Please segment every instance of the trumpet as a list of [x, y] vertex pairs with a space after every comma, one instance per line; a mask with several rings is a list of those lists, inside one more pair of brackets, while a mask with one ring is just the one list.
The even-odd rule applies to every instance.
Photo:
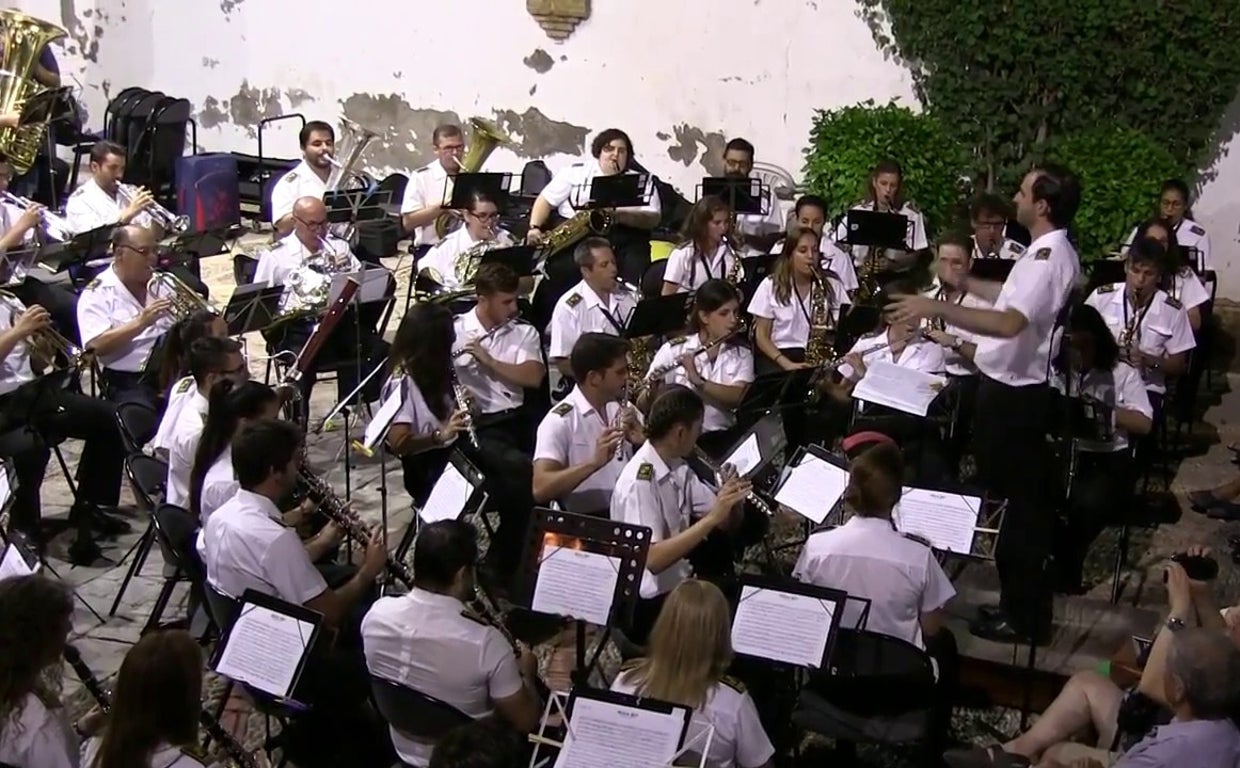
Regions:
[[[85, 350], [57, 331], [50, 324], [35, 331], [30, 337], [27, 343], [40, 357], [47, 358], [61, 357], [67, 360], [67, 370], [79, 370], [89, 355], [89, 350]], [[16, 297], [5, 291], [0, 291], [0, 299], [7, 301], [17, 301]], [[10, 326], [14, 325], [17, 319], [16, 307], [10, 304]]]
[[[516, 322], [517, 317], [512, 317], [476, 338], [468, 343], [480, 343], [487, 340]], [[463, 346], [452, 351], [452, 359], [455, 360], [472, 352], [466, 346]]]
[[220, 315], [218, 308], [201, 296], [171, 272], [156, 270], [148, 282], [147, 293], [155, 296], [168, 298], [172, 303], [170, 313], [176, 321], [183, 320], [200, 311], [208, 311]]
[[[152, 219], [156, 223], [172, 234], [181, 234], [188, 231], [190, 222], [188, 216], [175, 214], [157, 202], [153, 200], [145, 211]], [[142, 189], [133, 185], [121, 183], [118, 187], [117, 192], [124, 206], [128, 206], [137, 196]]]
[[[53, 240], [63, 242], [71, 239], [74, 233], [68, 224], [67, 219], [43, 207], [40, 211], [43, 232]], [[6, 191], [0, 191], [0, 201], [21, 209], [26, 210], [37, 203], [27, 198], [18, 196]]]

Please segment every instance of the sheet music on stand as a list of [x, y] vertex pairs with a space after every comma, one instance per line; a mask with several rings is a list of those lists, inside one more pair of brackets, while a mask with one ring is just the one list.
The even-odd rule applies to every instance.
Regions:
[[557, 539], [544, 540], [530, 606], [531, 611], [576, 619], [600, 626], [607, 624], [611, 616], [623, 558], [577, 548], [577, 542]]
[[282, 700], [292, 701], [297, 684], [324, 623], [322, 614], [250, 589], [240, 599], [238, 613], [216, 650], [213, 667], [217, 673], [232, 680], [245, 683], [262, 692]]
[[801, 450], [799, 461], [791, 461], [785, 469], [773, 497], [777, 503], [794, 511], [818, 526], [822, 526], [832, 512], [839, 508], [841, 499], [848, 483], [848, 471], [844, 460], [815, 445], [810, 445]]
[[356, 272], [338, 273], [332, 276], [329, 292], [328, 306], [334, 304], [340, 297], [350, 280], [354, 281], [359, 285], [359, 289], [352, 299], [351, 304], [366, 304], [386, 300], [389, 296], [389, 290], [392, 273], [385, 269], [364, 269]]
[[[0, 550], [0, 581], [10, 578], [34, 574], [40, 569], [41, 564], [36, 553], [27, 546], [23, 536], [18, 532], [7, 532], [0, 527], [0, 541], [4, 542]], [[13, 500], [14, 482], [10, 475], [12, 468], [8, 462], [0, 462], [0, 519], [7, 512]]]
[[383, 399], [364, 430], [362, 439], [358, 447], [364, 454], [372, 455], [376, 447], [380, 445], [385, 438], [404, 401], [404, 386], [394, 386], [387, 398]]
[[905, 413], [923, 417], [927, 415], [931, 404], [946, 385], [946, 378], [909, 369], [884, 361], [874, 361], [868, 365], [865, 374], [855, 387], [852, 394], [853, 398], [863, 402], [886, 406]]
[[905, 486], [899, 502], [892, 515], [892, 523], [900, 533], [919, 537], [929, 542], [933, 549], [944, 554], [977, 559], [993, 559], [995, 546], [1006, 508], [1006, 502], [990, 503], [981, 496], [966, 491], [925, 489]]
[[418, 515], [423, 525], [443, 520], [456, 520], [468, 513], [470, 507], [478, 506], [470, 503], [482, 494], [482, 478], [479, 472], [459, 450], [454, 449], [444, 469], [437, 481]]
[[556, 768], [657, 768], [675, 765], [677, 760], [691, 750], [697, 756], [696, 765], [703, 766], [714, 727], [701, 731], [693, 741], [686, 741], [693, 710], [682, 705], [610, 691], [575, 686], [565, 707], [561, 698], [548, 704], [557, 704], [566, 726], [566, 734], [554, 764]]
[[746, 574], [741, 577], [741, 589], [731, 629], [732, 646], [737, 653], [787, 664], [818, 669], [827, 668], [833, 643], [848, 597], [847, 593], [786, 579], [773, 579]]

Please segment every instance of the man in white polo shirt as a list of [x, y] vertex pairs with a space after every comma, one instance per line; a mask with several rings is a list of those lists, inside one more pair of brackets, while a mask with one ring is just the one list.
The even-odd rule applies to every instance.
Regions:
[[1052, 603], [1043, 573], [1052, 537], [1054, 517], [1050, 508], [1042, 503], [1048, 463], [1044, 433], [1050, 398], [1048, 375], [1053, 333], [1080, 272], [1079, 258], [1066, 232], [1080, 203], [1081, 186], [1076, 176], [1066, 169], [1046, 165], [1027, 173], [1015, 198], [1017, 220], [1030, 230], [1033, 241], [1002, 285], [971, 278], [963, 272], [957, 277], [958, 286], [995, 302], [993, 309], [968, 307], [919, 296], [905, 296], [889, 306], [903, 319], [943, 318], [947, 323], [978, 335], [975, 362], [981, 374], [975, 413], [974, 448], [980, 482], [992, 498], [1009, 501], [996, 556], [1002, 590], [1000, 605], [983, 608], [970, 630], [980, 637], [1003, 642], [1032, 639], [1045, 640], [1051, 627]]

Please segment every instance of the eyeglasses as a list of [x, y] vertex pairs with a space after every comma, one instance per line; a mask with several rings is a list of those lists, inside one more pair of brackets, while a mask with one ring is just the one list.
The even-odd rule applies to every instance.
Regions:
[[466, 147], [462, 144], [456, 144], [452, 145], [445, 145], [435, 148], [439, 152], [454, 152], [463, 151]]
[[320, 229], [325, 227], [329, 223], [326, 219], [315, 221], [308, 221], [300, 217], [294, 216], [294, 219], [310, 229]]
[[500, 214], [497, 212], [485, 213], [481, 213], [470, 211], [469, 214], [474, 217], [482, 221], [490, 221], [500, 219]]
[[137, 247], [129, 245], [122, 245], [117, 248], [128, 250], [143, 256], [148, 256], [153, 255], [156, 251], [156, 246], [149, 246]]
[[982, 229], [997, 230], [1005, 228], [1006, 224], [1006, 221], [999, 220], [1001, 221], [977, 221], [974, 225], [976, 229]]

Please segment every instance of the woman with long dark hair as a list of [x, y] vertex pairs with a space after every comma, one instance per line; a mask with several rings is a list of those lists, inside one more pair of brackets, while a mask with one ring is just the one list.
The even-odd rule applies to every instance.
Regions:
[[72, 598], [69, 586], [39, 575], [30, 575], [0, 580], [0, 762], [18, 768], [78, 768], [78, 741], [67, 719], [53, 674], [63, 663], [61, 658], [72, 624]]
[[412, 306], [401, 322], [392, 345], [391, 360], [391, 376], [383, 388], [382, 399], [386, 400], [397, 388], [401, 388], [402, 404], [386, 436], [387, 449], [401, 459], [405, 487], [417, 507], [425, 504], [432, 488], [447, 463], [450, 448], [468, 423], [468, 415], [456, 402], [452, 384], [453, 370], [452, 353], [455, 336], [452, 316], [448, 308], [435, 304], [422, 303]]
[[1132, 243], [1147, 238], [1158, 242], [1165, 248], [1168, 255], [1163, 288], [1172, 298], [1178, 300], [1188, 314], [1190, 325], [1195, 334], [1199, 330], [1202, 322], [1202, 306], [1210, 300], [1209, 293], [1185, 256], [1183, 248], [1179, 245], [1175, 228], [1167, 218], [1152, 218], [1138, 225]]
[[738, 282], [743, 276], [739, 254], [734, 251], [726, 240], [731, 212], [727, 204], [717, 196], [707, 195], [693, 205], [682, 227], [680, 244], [668, 255], [661, 294], [666, 295], [693, 291], [710, 279], [727, 279], [735, 273]]
[[205, 337], [226, 337], [227, 325], [221, 316], [209, 310], [201, 310], [177, 322], [166, 335], [160, 354], [158, 389], [167, 397], [167, 403], [151, 447], [158, 451], [166, 451], [170, 449], [171, 434], [184, 404], [191, 400], [195, 392], [195, 383], [189, 373], [189, 349], [195, 340]]
[[195, 455], [189, 488], [190, 510], [204, 527], [210, 514], [233, 496], [240, 487], [233, 470], [230, 445], [233, 438], [244, 425], [252, 421], [277, 417], [280, 402], [278, 394], [270, 387], [259, 382], [249, 381], [238, 383], [226, 379], [218, 382], [211, 388], [207, 415]]

